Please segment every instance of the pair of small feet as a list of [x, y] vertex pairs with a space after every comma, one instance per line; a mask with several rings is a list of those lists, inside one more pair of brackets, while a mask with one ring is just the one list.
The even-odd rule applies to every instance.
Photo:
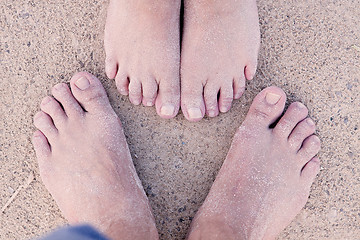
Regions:
[[104, 41], [106, 56], [105, 69], [108, 77], [115, 80], [119, 92], [124, 95], [128, 95], [131, 102], [136, 105], [143, 103], [146, 107], [155, 105], [158, 115], [164, 118], [173, 118], [178, 113], [180, 106], [185, 117], [191, 121], [199, 121], [206, 115], [210, 117], [215, 117], [221, 112], [227, 112], [231, 107], [233, 99], [239, 99], [245, 90], [245, 79], [249, 80], [254, 77], [257, 65], [257, 58], [260, 41], [260, 36], [256, 0], [207, 1], [199, 0], [184, 0], [184, 24], [182, 34], [182, 43], [180, 43], [180, 14], [181, 0], [165, 1], [136, 0], [132, 1], [120, 0], [110, 0], [105, 29], [105, 37]]
[[[34, 123], [38, 130], [34, 133], [33, 142], [38, 161], [41, 178], [70, 224], [83, 223], [90, 223], [112, 239], [159, 239], [150, 206], [134, 167], [120, 121], [110, 105], [105, 92], [99, 80], [89, 73], [76, 73], [70, 82], [71, 91], [65, 83], [53, 86], [52, 93], [53, 97], [45, 97], [40, 105], [41, 111], [34, 116]], [[310, 187], [319, 170], [319, 160], [315, 157], [320, 147], [320, 140], [314, 135], [315, 124], [307, 115], [308, 109], [301, 103], [292, 103], [281, 118], [284, 108], [286, 97], [281, 89], [269, 86], [255, 97], [245, 120], [237, 132], [225, 161], [204, 203], [195, 217], [189, 232], [188, 239], [272, 239], [286, 227], [305, 204], [309, 195]], [[273, 129], [269, 127], [280, 118]]]

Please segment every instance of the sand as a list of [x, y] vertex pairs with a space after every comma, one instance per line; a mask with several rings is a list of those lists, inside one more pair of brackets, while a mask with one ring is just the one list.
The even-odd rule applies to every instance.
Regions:
[[198, 123], [189, 123], [180, 113], [174, 120], [162, 120], [156, 114], [155, 109], [131, 105], [127, 97], [118, 95], [114, 82], [106, 78], [104, 71], [104, 52], [102, 43], [107, 1], [46, 1], [2, 0], [0, 4], [0, 98], [0, 208], [4, 205], [20, 185], [25, 183], [31, 170], [35, 173], [35, 179], [28, 187], [24, 187], [0, 216], [0, 239], [27, 239], [40, 235], [66, 223], [53, 200], [41, 182], [30, 137], [34, 129], [31, 118], [39, 109], [38, 104], [55, 83], [68, 81], [74, 72], [86, 70], [98, 76], [104, 84], [112, 105], [122, 121], [136, 168], [151, 202], [162, 239], [183, 239], [192, 218], [204, 199], [225, 157], [234, 133], [243, 120], [254, 96], [266, 86], [275, 85], [283, 88], [291, 102], [300, 100], [310, 108], [310, 116], [316, 121], [323, 147], [319, 155], [322, 162], [322, 169], [312, 188], [309, 200], [305, 207], [288, 228], [283, 231], [278, 239], [358, 239], [360, 235], [360, 186], [359, 135], [360, 101], [359, 97], [360, 59], [360, 1], [269, 1], [258, 1], [262, 41], [258, 70], [255, 79], [247, 84], [247, 91], [239, 101], [235, 101], [230, 112], [211, 119], [206, 118]]

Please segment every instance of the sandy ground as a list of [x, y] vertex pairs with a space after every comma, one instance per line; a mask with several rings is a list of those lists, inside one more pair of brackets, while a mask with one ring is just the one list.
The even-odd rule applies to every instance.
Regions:
[[23, 189], [0, 216], [0, 239], [26, 239], [37, 236], [66, 223], [53, 200], [42, 184], [38, 173], [36, 160], [30, 138], [34, 129], [32, 119], [41, 98], [47, 95], [54, 84], [68, 81], [74, 72], [84, 70], [94, 73], [101, 79], [109, 95], [112, 105], [124, 124], [126, 135], [136, 167], [151, 202], [162, 239], [183, 239], [192, 218], [204, 199], [225, 157], [235, 130], [243, 120], [253, 98], [263, 88], [270, 85], [282, 87], [289, 96], [289, 102], [300, 100], [310, 108], [310, 116], [316, 120], [323, 147], [319, 155], [322, 161], [322, 169], [312, 188], [311, 194], [307, 205], [288, 228], [280, 235], [279, 239], [360, 239], [360, 184], [359, 135], [360, 101], [359, 97], [360, 61], [360, 1], [301, 1], [258, 1], [262, 39], [258, 71], [255, 79], [248, 83], [246, 93], [240, 100], [235, 102], [230, 112], [211, 119], [205, 119], [198, 123], [188, 123], [180, 113], [174, 120], [162, 120], [156, 114], [154, 109], [131, 105], [127, 97], [122, 97], [117, 93], [114, 82], [107, 79], [104, 73], [104, 52], [102, 43], [107, 3], [99, 0], [58, 1], [2, 0], [0, 4], [0, 80], [0, 107], [0, 206], [4, 205], [18, 187], [22, 185], [32, 170], [36, 178], [27, 188]]

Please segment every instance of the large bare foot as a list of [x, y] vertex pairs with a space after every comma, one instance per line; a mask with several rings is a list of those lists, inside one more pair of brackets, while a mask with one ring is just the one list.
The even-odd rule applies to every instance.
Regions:
[[71, 92], [65, 82], [54, 86], [52, 90], [53, 97], [45, 97], [41, 103], [41, 111], [34, 116], [34, 123], [38, 130], [34, 133], [33, 142], [38, 160], [40, 174], [45, 185], [56, 201], [65, 217], [71, 224], [82, 223], [87, 223], [91, 224], [113, 239], [157, 239], [158, 235], [148, 201], [134, 167], [123, 132], [120, 121], [110, 105], [104, 89], [98, 79], [87, 73], [78, 73], [70, 80]]
[[105, 29], [105, 37], [104, 41], [106, 56], [105, 66], [107, 75], [110, 79], [114, 79], [119, 92], [124, 95], [128, 95], [131, 102], [136, 105], [142, 103], [146, 106], [153, 106], [155, 103], [157, 112], [162, 118], [171, 118], [175, 116], [179, 109], [180, 99], [179, 65], [180, 63], [179, 20], [181, 0], [175, 0], [170, 1], [162, 0], [158, 1], [140, 0], [110, 0]]
[[198, 212], [192, 224], [189, 239], [274, 239], [292, 220], [299, 212], [307, 201], [311, 185], [319, 170], [319, 159], [315, 157], [320, 148], [320, 139], [314, 135], [315, 125], [313, 121], [307, 117], [308, 111], [304, 105], [298, 102], [291, 104], [274, 128], [269, 128], [282, 114], [286, 98], [285, 94], [281, 89], [274, 87], [268, 87], [256, 96], [245, 120], [235, 135], [233, 142], [225, 161], [203, 205]]
[[230, 109], [233, 99], [239, 99], [245, 90], [245, 78], [249, 80], [254, 77], [257, 65], [257, 58], [260, 42], [260, 37], [257, 8], [255, 0], [206, 1], [204, 0], [185, 0], [184, 7], [185, 7], [184, 26], [181, 59], [181, 106], [183, 113], [188, 120], [193, 121], [198, 121], [206, 114], [210, 117], [215, 117], [221, 112], [226, 112]]

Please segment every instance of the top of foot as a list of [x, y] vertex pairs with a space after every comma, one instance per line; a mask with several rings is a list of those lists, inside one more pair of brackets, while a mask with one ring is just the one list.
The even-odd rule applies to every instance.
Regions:
[[[308, 110], [304, 105], [298, 102], [291, 104], [274, 128], [269, 128], [283, 113], [286, 97], [281, 89], [274, 87], [270, 87], [265, 89], [255, 97], [245, 120], [235, 135], [229, 152], [207, 198], [193, 221], [191, 233], [189, 239], [216, 239], [216, 237], [207, 237], [207, 233], [214, 236], [221, 231], [229, 237], [225, 239], [274, 239], [293, 219], [300, 211], [307, 201], [312, 183], [319, 171], [319, 159], [315, 156], [320, 148], [320, 139], [314, 135], [315, 129], [315, 123], [307, 116]], [[211, 226], [210, 230], [206, 231]]]
[[63, 214], [70, 224], [83, 223], [91, 224], [113, 239], [144, 239], [144, 236], [156, 239], [157, 233], [153, 217], [146, 197], [134, 167], [120, 122], [110, 105], [104, 89], [98, 79], [87, 73], [78, 73], [70, 81], [71, 90], [63, 83], [54, 86], [52, 90], [53, 97], [45, 97], [41, 103], [41, 111], [34, 116], [34, 124], [39, 130], [34, 133], [33, 142], [37, 157], [41, 177], [45, 185], [56, 201]]

